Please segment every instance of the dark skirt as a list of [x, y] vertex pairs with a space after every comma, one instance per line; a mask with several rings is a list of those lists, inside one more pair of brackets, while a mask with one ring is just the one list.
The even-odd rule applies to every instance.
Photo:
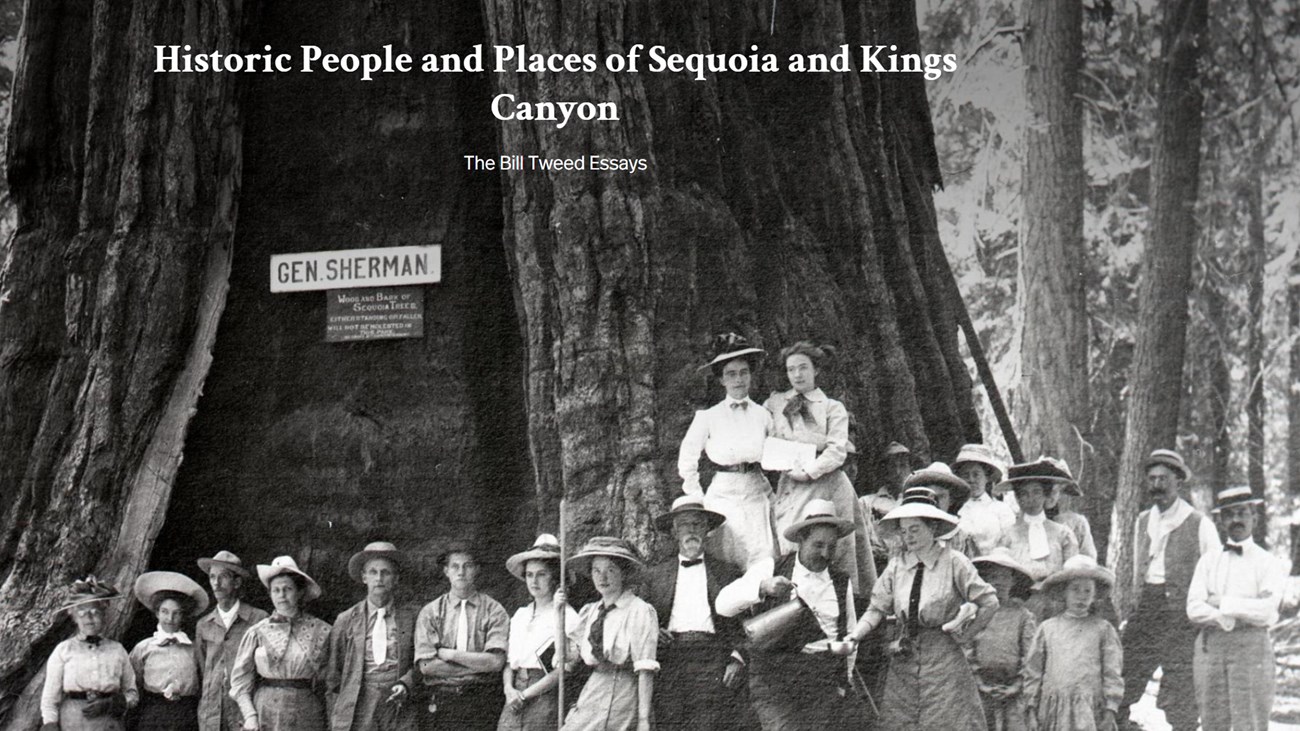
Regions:
[[135, 731], [198, 731], [198, 696], [185, 697], [174, 700], [167, 700], [163, 695], [146, 692], [142, 694], [140, 704], [131, 716], [132, 720], [127, 726]]
[[[552, 691], [539, 696], [526, 703], [521, 710], [515, 711], [508, 707], [503, 708], [497, 727], [497, 731], [553, 731], [558, 728], [558, 691], [552, 688]], [[521, 669], [514, 672], [514, 689], [522, 691], [541, 681], [546, 675], [543, 671], [534, 669]]]

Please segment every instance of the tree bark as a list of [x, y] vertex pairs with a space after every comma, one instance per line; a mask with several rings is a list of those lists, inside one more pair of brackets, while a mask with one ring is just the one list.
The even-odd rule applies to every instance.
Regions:
[[[1247, 477], [1253, 496], [1265, 499], [1265, 417], [1266, 411], [1263, 361], [1265, 344], [1264, 323], [1264, 285], [1267, 244], [1264, 229], [1264, 198], [1263, 181], [1267, 149], [1262, 128], [1263, 105], [1261, 101], [1250, 113], [1247, 121], [1248, 167], [1244, 179], [1247, 235], [1247, 305], [1248, 327], [1247, 360], [1248, 393], [1247, 404]], [[1263, 46], [1266, 42], [1260, 12], [1251, 12], [1252, 73], [1249, 87], [1251, 99], [1259, 99], [1263, 92], [1268, 67]], [[1267, 545], [1268, 529], [1267, 513], [1263, 512], [1255, 527], [1255, 540], [1262, 545]], [[1213, 485], [1212, 489], [1217, 490], [1225, 485]]]
[[[501, 124], [502, 153], [555, 157], [612, 151], [651, 160], [648, 174], [507, 172], [505, 178], [506, 244], [514, 270], [526, 343], [531, 444], [544, 516], [553, 513], [559, 494], [568, 495], [575, 540], [602, 531], [625, 535], [647, 551], [654, 544], [645, 520], [681, 489], [670, 458], [696, 409], [722, 397], [716, 384], [695, 374], [711, 332], [738, 326], [770, 352], [805, 336], [843, 346], [828, 390], [856, 412], [865, 486], [884, 475], [879, 453], [895, 438], [926, 457], [949, 459], [963, 440], [979, 438], [970, 398], [971, 381], [956, 349], [956, 316], [938, 285], [945, 282], [929, 191], [939, 180], [923, 83], [862, 74], [723, 74], [701, 82], [665, 74], [609, 74], [495, 76], [498, 91], [522, 99], [614, 100], [622, 118], [616, 123], [557, 129], [547, 125]], [[576, 3], [561, 7], [492, 0], [486, 3], [488, 35], [494, 45], [527, 44], [529, 52], [625, 53], [632, 43], [661, 44], [674, 53], [747, 52], [751, 42], [785, 60], [790, 53], [834, 51], [840, 45], [903, 40], [899, 53], [916, 50], [915, 14], [910, 1], [878, 6], [780, 5], [773, 35], [769, 6], [738, 11], [728, 3]], [[786, 389], [777, 364], [760, 382], [763, 389]]]
[[1143, 462], [1154, 448], [1175, 448], [1181, 397], [1191, 268], [1197, 236], [1194, 209], [1197, 197], [1202, 123], [1203, 95], [1198, 82], [1197, 67], [1205, 37], [1207, 0], [1165, 0], [1162, 4], [1162, 57], [1158, 73], [1157, 115], [1152, 172], [1151, 222], [1141, 265], [1137, 336], [1114, 518], [1111, 530], [1109, 563], [1121, 579], [1117, 584], [1117, 606], [1124, 617], [1130, 607], [1133, 570], [1132, 542], [1135, 517], [1142, 503]]
[[[1082, 58], [1082, 5], [1076, 0], [1060, 2], [1025, 2], [1025, 90], [1030, 115], [1025, 126], [1025, 156], [1021, 190], [1023, 202], [1017, 306], [1021, 315], [1019, 380], [1015, 401], [1022, 445], [1030, 459], [1042, 454], [1064, 458], [1071, 464], [1087, 497], [1093, 494], [1089, 484], [1091, 466], [1084, 461], [1090, 428], [1088, 361], [1089, 338], [1085, 290], [1085, 247], [1083, 239], [1083, 162], [1082, 107], [1078, 91]], [[1088, 500], [1079, 506], [1091, 516], [1105, 502]]]
[[[0, 290], [8, 294], [0, 313], [0, 483], [7, 506], [0, 557], [0, 672], [10, 693], [31, 682], [33, 651], [47, 650], [67, 626], [56, 612], [70, 580], [93, 572], [127, 590], [146, 562], [164, 514], [188, 424], [208, 369], [216, 323], [224, 304], [238, 194], [241, 138], [232, 76], [153, 75], [153, 44], [178, 42], [229, 48], [243, 17], [242, 4], [237, 0], [213, 5], [158, 3], [31, 6], [26, 18], [9, 143], [9, 177], [19, 219], [18, 231], [6, 244]], [[110, 619], [110, 633], [118, 633], [129, 619], [129, 603], [120, 602]], [[11, 727], [20, 727], [33, 704], [30, 691], [22, 703], [27, 713], [11, 714]]]

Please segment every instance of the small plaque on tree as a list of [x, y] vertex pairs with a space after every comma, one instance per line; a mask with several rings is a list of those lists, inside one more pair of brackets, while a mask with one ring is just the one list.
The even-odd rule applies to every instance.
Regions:
[[326, 292], [327, 302], [325, 342], [342, 342], [423, 337], [424, 293], [422, 287], [383, 287], [375, 288], [330, 290]]

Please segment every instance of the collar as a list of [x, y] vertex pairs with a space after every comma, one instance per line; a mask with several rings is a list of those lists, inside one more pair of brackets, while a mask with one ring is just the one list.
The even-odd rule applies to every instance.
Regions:
[[1021, 515], [1022, 519], [1028, 524], [1044, 525], [1047, 522], [1046, 511], [1033, 515], [1022, 512]]
[[[630, 590], [625, 588], [622, 593], [613, 603], [613, 607], [622, 609], [627, 607], [631, 602], [635, 594]], [[605, 603], [603, 597], [597, 601], [597, 604], [602, 605]]]
[[244, 612], [242, 611], [244, 607], [241, 600], [237, 599], [231, 607], [230, 611], [222, 610], [219, 604], [215, 607], [215, 612], [209, 616], [225, 618], [233, 618], [237, 616], [243, 616]]
[[1245, 540], [1238, 543], [1227, 539], [1224, 543], [1225, 546], [1230, 545], [1236, 545], [1241, 547], [1243, 551], [1243, 555], [1246, 550], [1249, 550], [1256, 546], [1253, 537], [1248, 536]]
[[394, 602], [390, 599], [389, 603], [383, 607], [377, 607], [373, 605], [368, 597], [363, 601], [366, 609], [365, 615], [368, 618], [375, 615], [380, 608], [384, 609], [386, 616], [391, 617], [394, 612]]
[[979, 503], [990, 503], [995, 501], [987, 491], [977, 497], [973, 497], [968, 499], [966, 504]]
[[830, 582], [829, 568], [816, 572], [813, 571], [804, 566], [796, 554], [795, 562], [792, 573], [792, 577], [796, 575], [801, 575], [814, 577], [823, 579]]
[[929, 549], [919, 552], [908, 552], [906, 555], [907, 559], [904, 565], [912, 568], [918, 564], [923, 563], [927, 570], [933, 569], [944, 547], [937, 540]]
[[728, 395], [726, 395], [723, 402], [729, 409], [732, 404], [747, 404], [753, 403], [748, 396], [742, 399], [735, 399]]
[[467, 605], [472, 607], [477, 606], [480, 592], [476, 590], [471, 594], [463, 599], [457, 597], [450, 591], [443, 595], [446, 604], [453, 606], [459, 605], [461, 601], [465, 601]]
[[[677, 558], [680, 568], [680, 562], [685, 561], [692, 561], [696, 560], [684, 556], [679, 553]], [[703, 561], [706, 557], [702, 554], [697, 558], [702, 562], [696, 565], [700, 566], [704, 566]]]
[[152, 637], [156, 643], [163, 643], [185, 645], [185, 646], [192, 645], [192, 642], [185, 632], [179, 631], [170, 633], [165, 631], [159, 625], [156, 629]]
[[1155, 505], [1156, 511], [1162, 521], [1181, 523], [1190, 513], [1192, 509], [1190, 505], [1183, 499], [1179, 496], [1174, 502], [1168, 511], [1162, 511]]
[[[818, 387], [811, 390], [803, 395], [806, 400], [812, 402], [823, 402], [829, 399], [823, 390]], [[787, 400], [792, 399], [799, 394], [796, 389], [791, 389], [787, 394]]]

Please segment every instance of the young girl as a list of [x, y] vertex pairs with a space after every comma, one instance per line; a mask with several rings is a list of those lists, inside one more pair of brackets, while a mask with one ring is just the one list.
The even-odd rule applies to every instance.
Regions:
[[1114, 575], [1087, 555], [1077, 555], [1066, 561], [1064, 567], [1043, 580], [1043, 591], [1063, 594], [1064, 613], [1042, 622], [1035, 634], [1025, 672], [1024, 692], [1030, 729], [1073, 731], [1095, 729], [1115, 731], [1116, 715], [1124, 687], [1121, 675], [1122, 653], [1117, 632], [1110, 623], [1096, 615], [1098, 583], [1113, 586]]
[[1032, 644], [1036, 623], [1033, 614], [1023, 606], [1023, 600], [1029, 596], [1033, 581], [1026, 570], [1013, 558], [1005, 547], [996, 547], [988, 555], [972, 560], [980, 576], [996, 589], [1000, 605], [988, 626], [976, 636], [970, 648], [970, 658], [976, 674], [988, 728], [992, 731], [1023, 731], [1026, 727], [1021, 678]]

